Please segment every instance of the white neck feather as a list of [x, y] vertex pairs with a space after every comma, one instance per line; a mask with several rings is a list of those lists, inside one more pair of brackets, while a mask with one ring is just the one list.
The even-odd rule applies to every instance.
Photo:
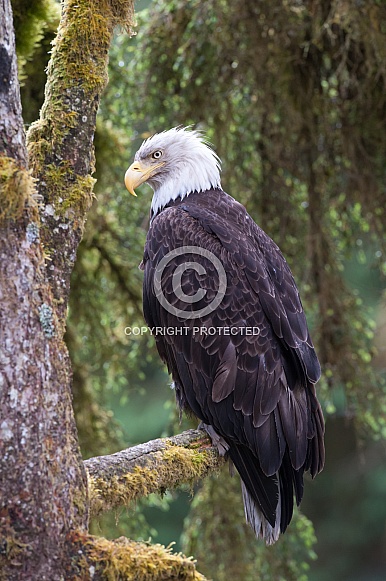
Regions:
[[[169, 203], [179, 198], [183, 199], [191, 193], [196, 192], [201, 192], [215, 188], [221, 188], [219, 168], [215, 158], [211, 151], [206, 147], [205, 156], [196, 157], [174, 171], [161, 183], [149, 183], [154, 190], [151, 208], [154, 216], [164, 207]], [[206, 154], [210, 151], [210, 155]]]

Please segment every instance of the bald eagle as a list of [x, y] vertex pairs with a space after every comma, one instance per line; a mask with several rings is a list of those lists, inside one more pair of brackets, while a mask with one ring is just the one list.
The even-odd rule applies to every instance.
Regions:
[[199, 131], [178, 127], [152, 136], [142, 144], [125, 176], [126, 187], [133, 196], [137, 187], [146, 181], [154, 191], [151, 207], [151, 221], [140, 269], [144, 270], [143, 305], [145, 321], [154, 333], [159, 354], [172, 376], [179, 408], [198, 417], [221, 453], [227, 453], [240, 475], [246, 518], [257, 536], [272, 544], [287, 527], [292, 517], [294, 496], [298, 505], [303, 497], [303, 473], [308, 470], [313, 478], [324, 466], [324, 424], [322, 412], [315, 393], [315, 385], [320, 377], [320, 366], [308, 329], [298, 290], [288, 265], [278, 247], [253, 220], [242, 205], [222, 190], [220, 180], [220, 160]]

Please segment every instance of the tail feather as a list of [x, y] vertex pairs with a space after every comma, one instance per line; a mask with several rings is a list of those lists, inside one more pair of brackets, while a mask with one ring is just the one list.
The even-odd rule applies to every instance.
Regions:
[[264, 515], [261, 509], [249, 492], [243, 481], [241, 481], [242, 493], [246, 520], [253, 530], [257, 538], [261, 538], [264, 539], [267, 545], [272, 545], [278, 540], [281, 530], [280, 531], [281, 513], [281, 509], [280, 488], [275, 518], [275, 522], [274, 527], [270, 524]]
[[279, 535], [285, 531], [293, 516], [294, 494], [298, 505], [301, 501], [303, 493], [303, 469], [295, 470], [292, 466], [288, 450], [284, 454], [282, 464], [277, 473], [269, 477], [264, 474], [260, 466], [258, 458], [245, 446], [232, 443], [229, 450], [229, 454], [241, 478], [242, 492], [246, 519], [258, 538], [263, 538], [268, 545], [272, 544], [278, 540]]
[[294, 502], [294, 491], [295, 493], [296, 503], [299, 506], [303, 496], [304, 487], [303, 478], [304, 469], [295, 470], [292, 466], [288, 450], [284, 453], [282, 464], [279, 470], [278, 475], [281, 494], [282, 505], [281, 514], [280, 531], [284, 533], [292, 518]]
[[257, 458], [250, 449], [243, 445], [231, 443], [229, 451], [229, 454], [236, 468], [247, 491], [249, 496], [253, 499], [258, 509], [262, 514], [270, 525], [274, 527], [277, 520], [277, 511], [279, 492], [277, 479], [276, 475], [270, 476], [266, 476], [261, 469], [260, 464]]

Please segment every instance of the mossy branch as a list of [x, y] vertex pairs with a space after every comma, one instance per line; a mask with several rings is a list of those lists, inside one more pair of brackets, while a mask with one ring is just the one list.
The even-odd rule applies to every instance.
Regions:
[[93, 199], [94, 148], [93, 144], [99, 100], [108, 80], [108, 53], [113, 35], [114, 26], [118, 24], [130, 29], [134, 21], [132, 0], [64, 0], [62, 4], [61, 20], [48, 67], [45, 100], [39, 120], [30, 126], [27, 138], [30, 166], [37, 181], [35, 186], [43, 201], [40, 207], [41, 227], [41, 237], [49, 263], [47, 272], [54, 296], [58, 318], [63, 331], [67, 312], [70, 276], [73, 268], [77, 248], [82, 236], [84, 224]]
[[69, 535], [68, 542], [71, 558], [71, 570], [67, 579], [91, 579], [95, 581], [116, 580], [121, 579], [141, 581], [206, 581], [205, 577], [197, 572], [194, 560], [179, 553], [173, 553], [171, 549], [158, 544], [150, 545], [140, 542], [135, 542], [122, 537], [113, 541], [102, 538], [94, 537], [81, 532], [76, 532]]
[[206, 434], [199, 430], [188, 430], [177, 436], [155, 440], [122, 451], [111, 455], [92, 458], [84, 462], [89, 475], [90, 499], [90, 508], [93, 516], [117, 507], [128, 504], [134, 500], [152, 493], [163, 493], [168, 489], [172, 489], [182, 484], [190, 484], [218, 470], [224, 464], [224, 459], [220, 457]]

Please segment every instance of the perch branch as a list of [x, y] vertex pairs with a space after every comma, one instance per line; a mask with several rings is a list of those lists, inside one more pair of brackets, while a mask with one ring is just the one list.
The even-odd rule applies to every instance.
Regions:
[[129, 503], [134, 500], [152, 493], [161, 493], [168, 489], [172, 489], [182, 484], [190, 484], [219, 469], [224, 464], [224, 459], [220, 457], [206, 434], [199, 430], [188, 430], [174, 437], [158, 439], [109, 455], [92, 458], [84, 462], [89, 478], [91, 514], [96, 515], [109, 510]]

